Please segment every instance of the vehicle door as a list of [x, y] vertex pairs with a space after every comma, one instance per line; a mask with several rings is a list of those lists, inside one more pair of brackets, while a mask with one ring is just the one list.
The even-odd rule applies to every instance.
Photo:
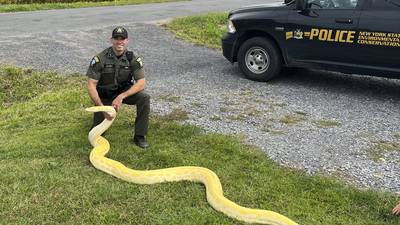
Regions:
[[365, 0], [307, 0], [307, 9], [302, 11], [295, 9], [290, 12], [288, 16], [287, 26], [285, 28], [287, 52], [289, 60], [293, 60], [299, 62], [309, 62], [326, 63], [341, 62], [346, 63], [358, 57], [353, 50], [356, 45], [356, 33], [362, 5]]
[[360, 16], [359, 29], [358, 45], [361, 56], [358, 60], [358, 63], [387, 70], [396, 70], [400, 73], [400, 0], [369, 0], [365, 9]]

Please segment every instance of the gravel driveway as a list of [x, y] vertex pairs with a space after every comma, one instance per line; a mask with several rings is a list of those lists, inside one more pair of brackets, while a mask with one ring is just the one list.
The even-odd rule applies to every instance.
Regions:
[[[231, 134], [245, 135], [246, 142], [259, 147], [274, 160], [283, 165], [304, 170], [311, 174], [320, 173], [331, 174], [361, 187], [368, 187], [400, 193], [400, 106], [400, 81], [361, 76], [350, 76], [336, 73], [301, 70], [284, 71], [282, 76], [270, 83], [260, 83], [244, 79], [238, 70], [237, 64], [233, 66], [222, 56], [221, 52], [198, 46], [176, 39], [172, 34], [153, 24], [139, 23], [126, 25], [131, 35], [131, 48], [142, 56], [147, 71], [148, 91], [152, 96], [152, 112], [162, 114], [177, 110], [188, 111], [190, 119], [185, 122], [201, 126], [206, 130]], [[84, 74], [92, 56], [108, 45], [108, 40], [112, 27], [81, 31], [58, 31], [50, 33], [38, 33], [1, 40], [0, 63], [6, 63], [43, 70], [54, 70], [64, 73], [78, 72]], [[13, 51], [17, 45], [20, 51]]]

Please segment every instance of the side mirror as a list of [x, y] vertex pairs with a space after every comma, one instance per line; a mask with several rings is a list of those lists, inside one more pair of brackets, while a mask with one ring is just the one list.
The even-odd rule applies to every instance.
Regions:
[[296, 0], [296, 9], [300, 11], [305, 11], [307, 8], [308, 0]]

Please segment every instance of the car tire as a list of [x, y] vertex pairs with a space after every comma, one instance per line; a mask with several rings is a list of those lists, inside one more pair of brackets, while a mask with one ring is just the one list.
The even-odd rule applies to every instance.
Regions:
[[244, 74], [246, 78], [257, 81], [266, 81], [270, 80], [275, 77], [279, 74], [282, 66], [282, 62], [281, 55], [278, 49], [275, 44], [271, 41], [267, 39], [259, 37], [255, 37], [247, 40], [240, 46], [238, 53], [238, 64], [240, 69]]

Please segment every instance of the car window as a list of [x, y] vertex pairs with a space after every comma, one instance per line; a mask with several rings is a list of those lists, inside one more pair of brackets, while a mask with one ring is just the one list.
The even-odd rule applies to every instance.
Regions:
[[372, 0], [371, 9], [386, 10], [400, 10], [400, 0]]
[[355, 9], [359, 0], [308, 0], [308, 4], [309, 3], [311, 8], [314, 9]]

